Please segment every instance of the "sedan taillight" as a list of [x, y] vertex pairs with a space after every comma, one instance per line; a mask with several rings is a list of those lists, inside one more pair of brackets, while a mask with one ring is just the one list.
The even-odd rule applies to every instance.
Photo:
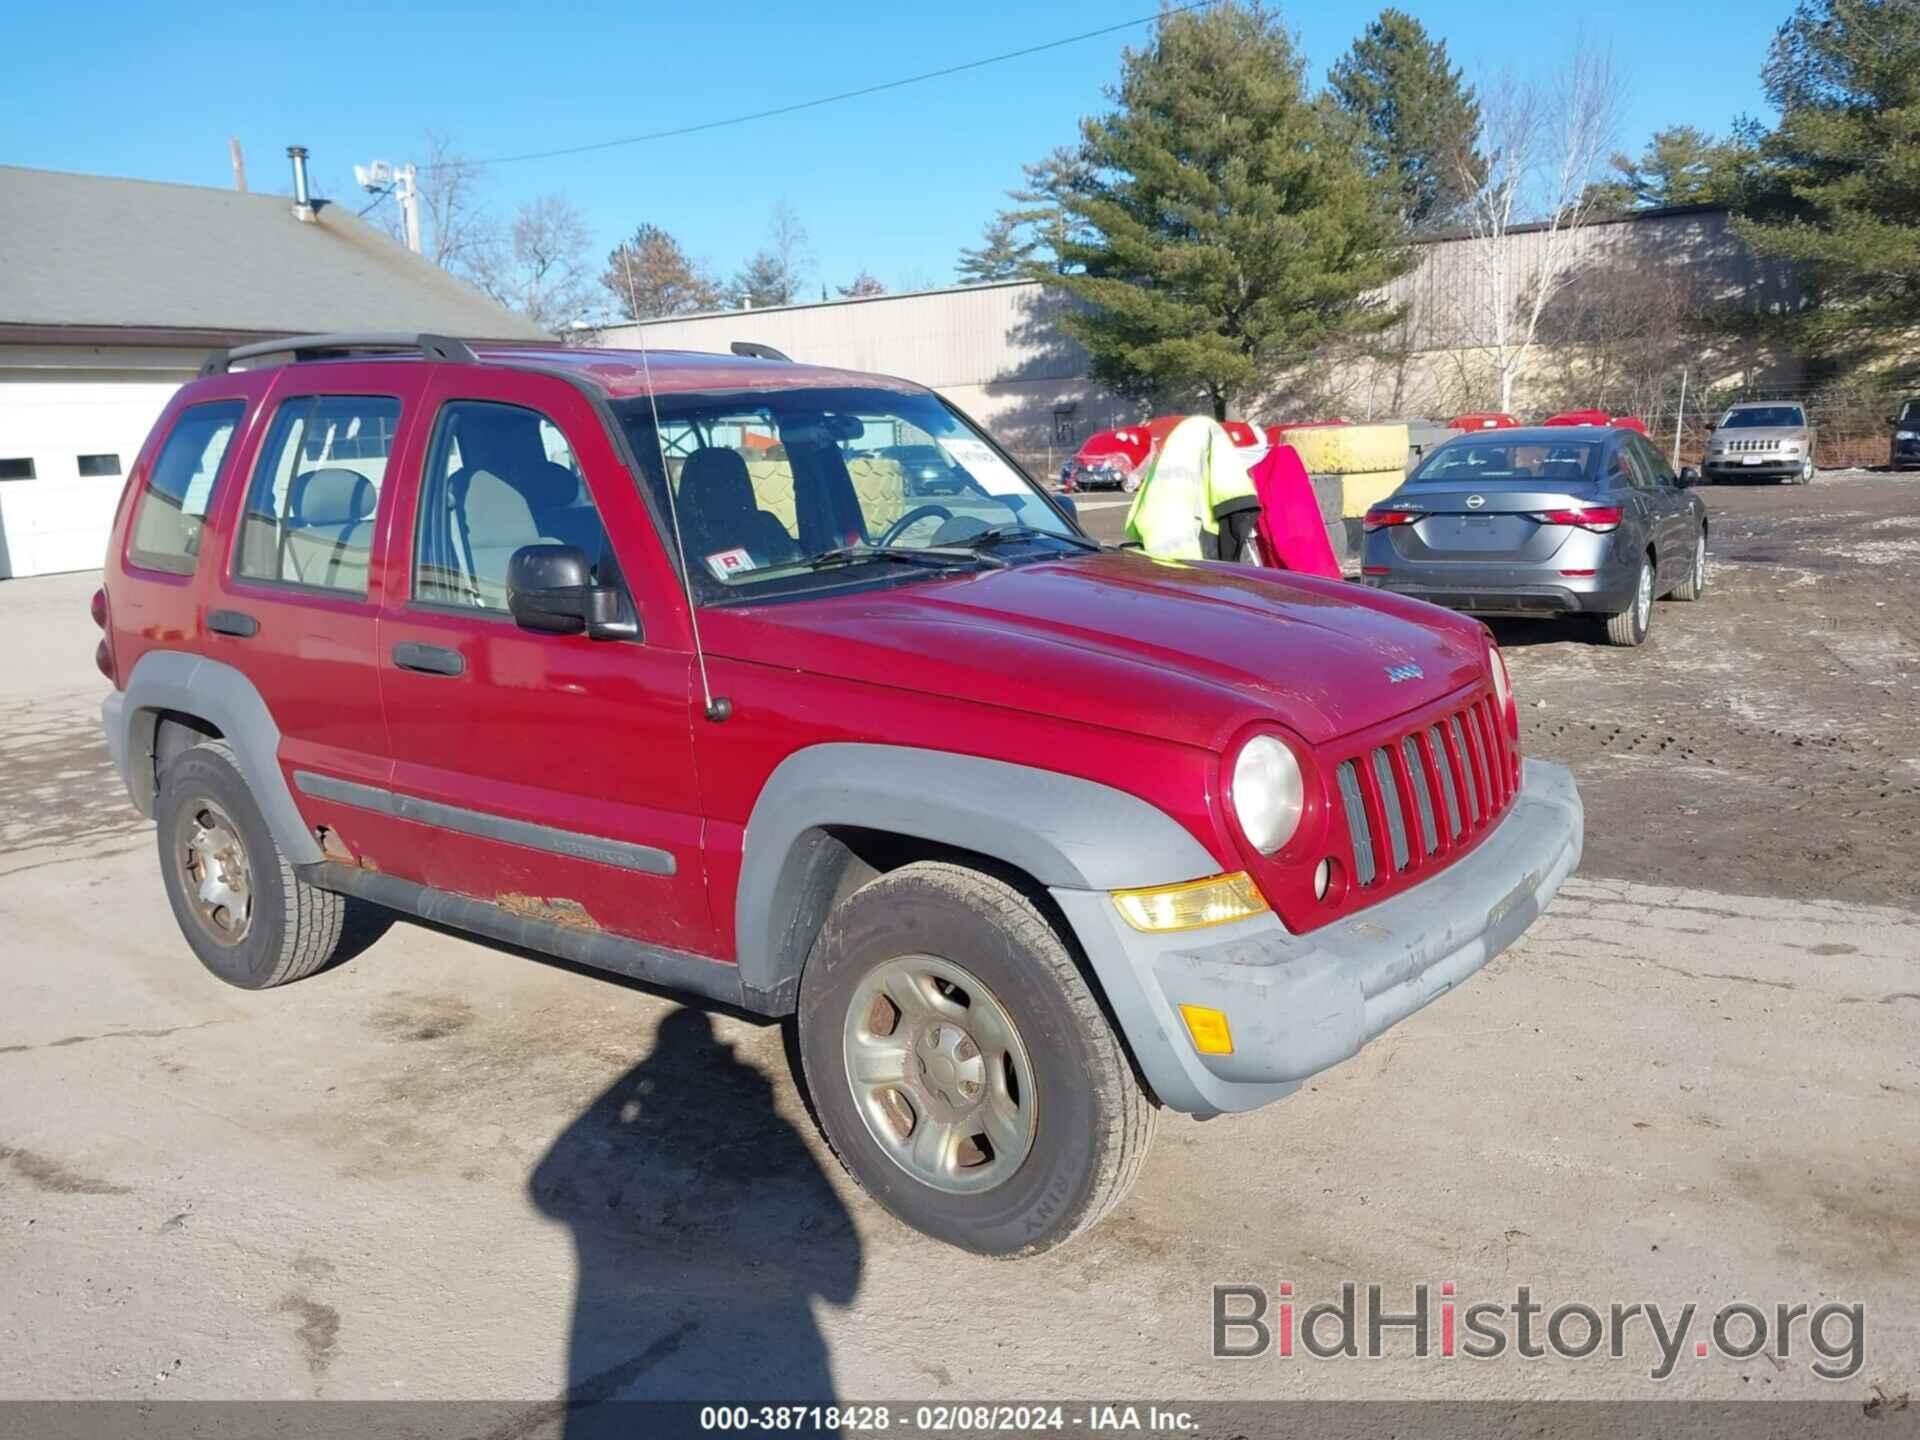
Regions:
[[1424, 517], [1422, 512], [1384, 508], [1367, 510], [1362, 527], [1367, 531], [1416, 523]]
[[1607, 533], [1617, 528], [1623, 517], [1622, 508], [1615, 506], [1592, 506], [1550, 510], [1535, 516], [1544, 524], [1562, 525], [1585, 529], [1597, 533]]

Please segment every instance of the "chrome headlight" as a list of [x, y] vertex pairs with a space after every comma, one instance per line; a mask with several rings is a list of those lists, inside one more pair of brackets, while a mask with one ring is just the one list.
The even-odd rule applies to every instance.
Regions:
[[1304, 810], [1305, 790], [1301, 767], [1291, 748], [1275, 736], [1262, 734], [1247, 741], [1236, 758], [1228, 788], [1228, 799], [1245, 835], [1262, 855], [1271, 855], [1285, 845], [1298, 828]]

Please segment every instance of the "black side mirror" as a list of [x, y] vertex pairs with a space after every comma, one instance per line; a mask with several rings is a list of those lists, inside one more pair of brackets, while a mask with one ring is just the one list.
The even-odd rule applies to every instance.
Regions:
[[520, 547], [510, 559], [507, 578], [507, 601], [512, 618], [523, 628], [549, 634], [585, 634], [594, 639], [637, 638], [641, 631], [620, 588], [593, 583], [590, 564], [583, 550], [570, 545], [540, 544]]
[[1694, 466], [1682, 466], [1678, 473], [1678, 483], [1683, 487], [1692, 487], [1698, 484], [1701, 478], [1700, 471]]

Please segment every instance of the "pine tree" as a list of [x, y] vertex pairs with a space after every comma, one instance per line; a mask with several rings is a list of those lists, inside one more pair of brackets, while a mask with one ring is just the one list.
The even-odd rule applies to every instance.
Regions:
[[1638, 158], [1615, 152], [1609, 162], [1616, 175], [1593, 187], [1597, 209], [1616, 211], [1706, 203], [1725, 199], [1729, 167], [1735, 160], [1734, 147], [1724, 145], [1696, 127], [1681, 125], [1656, 131]]
[[1395, 200], [1387, 181], [1369, 175], [1323, 108], [1308, 99], [1301, 62], [1278, 18], [1257, 5], [1228, 4], [1164, 17], [1148, 47], [1125, 53], [1113, 113], [1082, 122], [1081, 178], [1059, 191], [1062, 275], [1035, 266], [1034, 273], [1087, 303], [1063, 321], [1091, 354], [1093, 374], [1112, 388], [1144, 399], [1204, 397], [1218, 418], [1329, 340], [1383, 329], [1396, 312], [1366, 297], [1411, 265]]
[[1474, 185], [1473, 141], [1479, 125], [1479, 113], [1472, 88], [1464, 83], [1461, 70], [1450, 63], [1445, 41], [1434, 41], [1416, 18], [1391, 7], [1382, 11], [1329, 73], [1330, 91], [1337, 104], [1363, 128], [1360, 143], [1373, 173], [1394, 176], [1408, 224], [1417, 229], [1437, 228], [1456, 221]]
[[1831, 365], [1844, 370], [1909, 342], [1906, 338], [1920, 313], [1920, 60], [1920, 5], [1912, 0], [1804, 0], [1776, 36], [1763, 74], [1764, 90], [1781, 115], [1773, 131], [1757, 135], [1758, 172], [1737, 229], [1759, 255], [1798, 262], [1811, 301], [1805, 338]]
[[984, 228], [979, 248], [961, 248], [956, 269], [957, 277], [962, 285], [980, 284], [1017, 278], [1032, 258], [1037, 247], [1036, 242], [1022, 238], [1019, 218], [1004, 210]]
[[690, 259], [674, 237], [659, 227], [645, 222], [610, 253], [600, 284], [613, 296], [619, 312], [629, 319], [640, 320], [716, 308], [722, 298], [718, 284]]

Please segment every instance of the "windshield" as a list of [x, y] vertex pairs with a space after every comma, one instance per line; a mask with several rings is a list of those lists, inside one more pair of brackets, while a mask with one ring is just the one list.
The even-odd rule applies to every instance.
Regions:
[[1756, 406], [1730, 410], [1722, 421], [1722, 428], [1802, 428], [1805, 424], [1804, 413], [1800, 406], [1780, 405], [1776, 406]]
[[1409, 479], [1411, 484], [1480, 484], [1488, 481], [1521, 480], [1573, 483], [1586, 479], [1596, 446], [1590, 443], [1542, 443], [1536, 440], [1516, 443], [1474, 439], [1451, 441], [1432, 452]]
[[1920, 400], [1908, 400], [1904, 404], [1900, 413], [1899, 422], [1902, 426], [1920, 423]]
[[[1089, 543], [1002, 453], [935, 395], [876, 389], [807, 387], [722, 394], [674, 394], [658, 396], [659, 434], [657, 443], [652, 408], [644, 397], [613, 405], [663, 515], [676, 512], [697, 597], [708, 603], [846, 583], [853, 572], [862, 580], [1009, 563], [1021, 549], [1050, 556], [1083, 550]], [[671, 496], [658, 469], [663, 448]]]

